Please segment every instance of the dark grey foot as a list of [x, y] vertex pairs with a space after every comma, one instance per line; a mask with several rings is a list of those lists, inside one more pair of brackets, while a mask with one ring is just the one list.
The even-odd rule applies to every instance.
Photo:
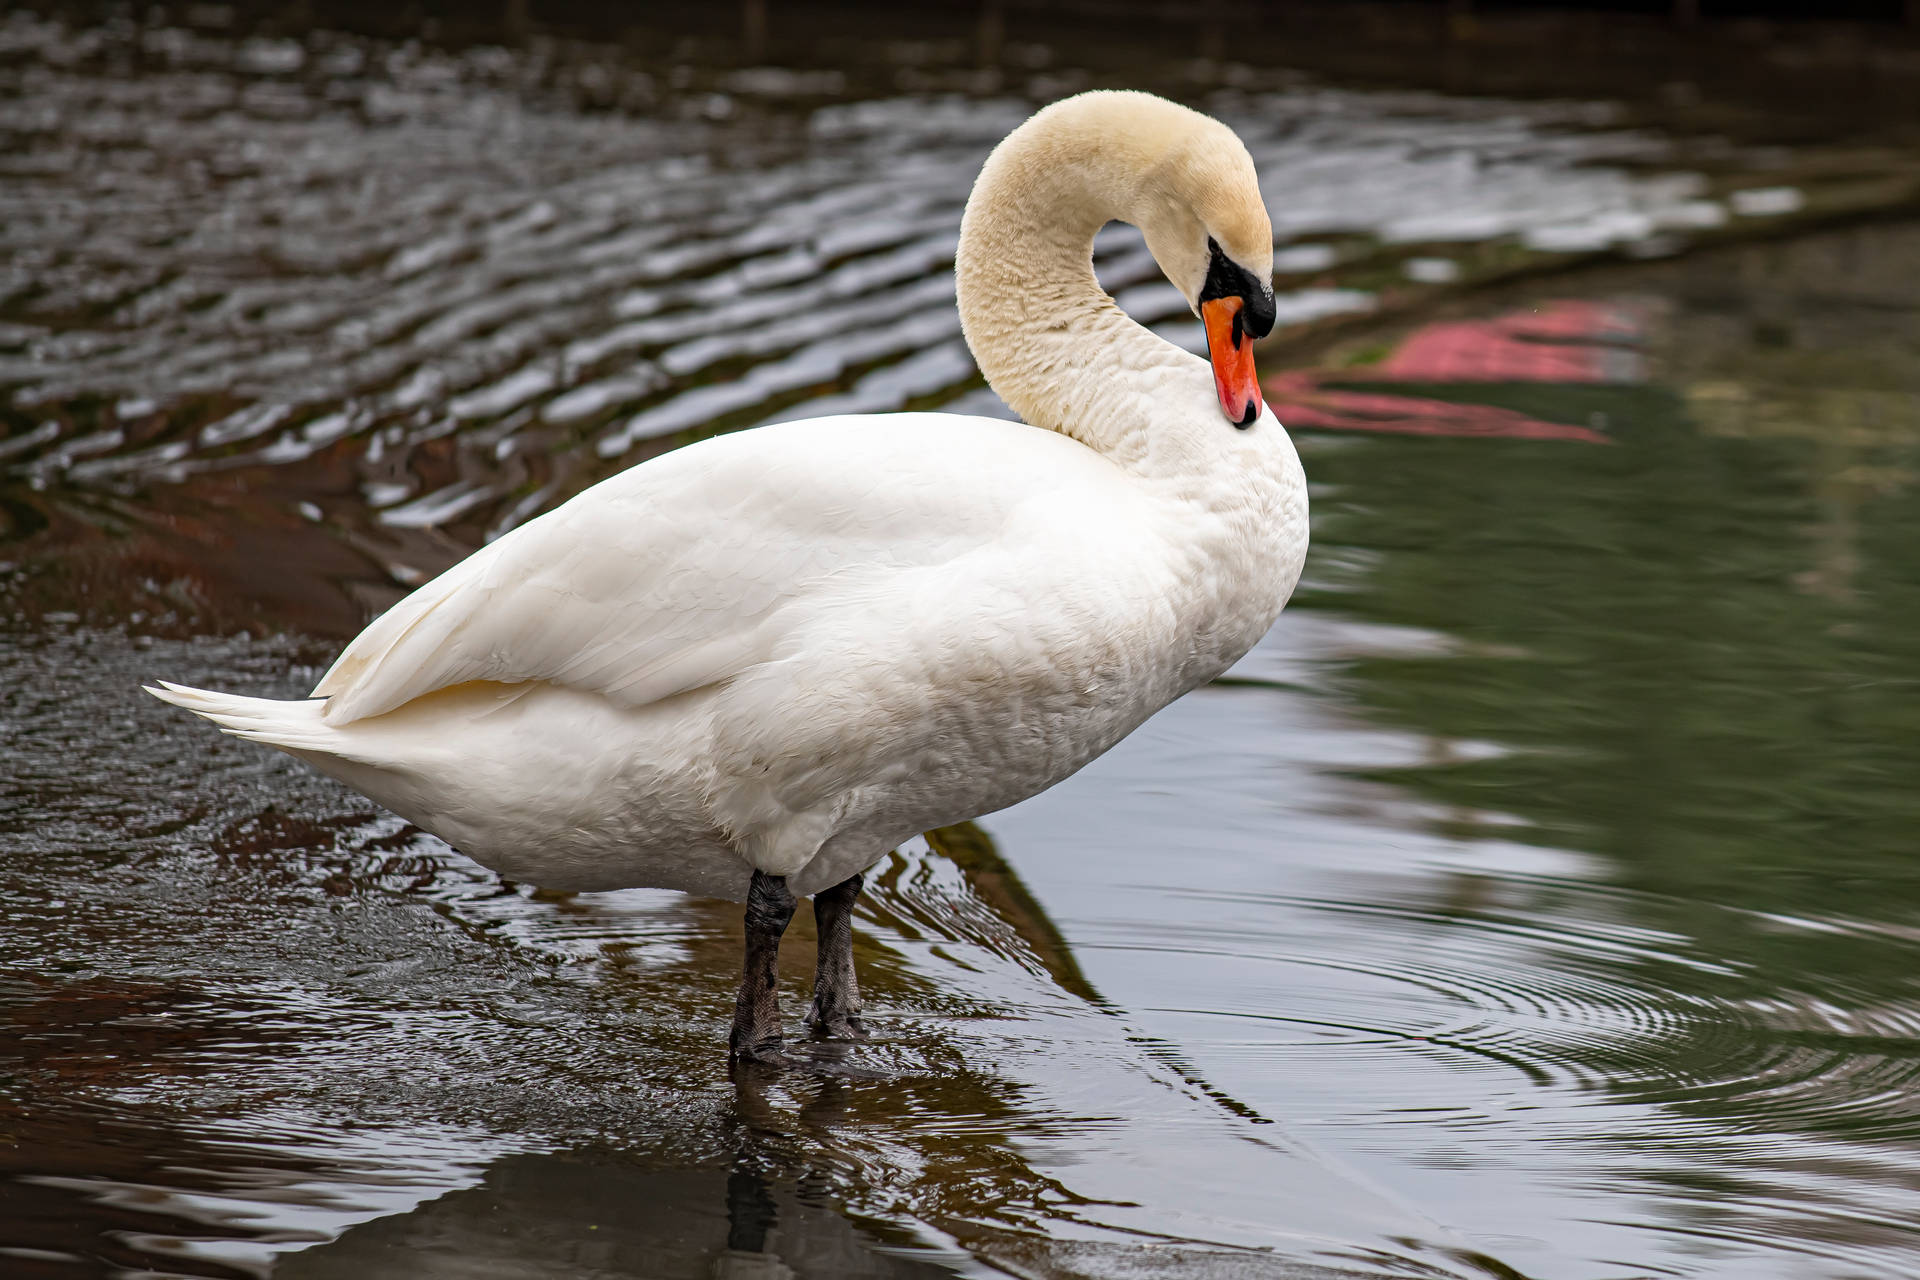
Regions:
[[813, 1035], [822, 1039], [860, 1041], [868, 1040], [868, 1033], [859, 1014], [835, 1014], [822, 1011], [817, 1000], [809, 1009], [805, 1017], [805, 1024]]
[[797, 905], [783, 878], [756, 871], [752, 876], [745, 915], [745, 963], [729, 1045], [729, 1061], [784, 1066], [782, 1029], [777, 992], [778, 945]]
[[863, 1040], [868, 1037], [860, 1015], [861, 1007], [852, 954], [852, 919], [854, 903], [863, 886], [863, 878], [858, 874], [813, 896], [819, 945], [813, 1002], [806, 1016], [806, 1024], [815, 1036], [838, 1040]]
[[849, 1041], [836, 1039], [804, 1042], [786, 1046], [766, 1056], [755, 1058], [736, 1057], [729, 1062], [730, 1074], [737, 1084], [764, 1081], [788, 1074], [799, 1073], [817, 1077], [851, 1080], [889, 1080], [897, 1078], [897, 1073], [855, 1060], [856, 1046]]

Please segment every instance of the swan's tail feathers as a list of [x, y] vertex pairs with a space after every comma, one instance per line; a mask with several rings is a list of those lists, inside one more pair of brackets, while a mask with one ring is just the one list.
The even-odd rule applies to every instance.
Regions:
[[258, 698], [193, 688], [159, 680], [156, 686], [143, 686], [151, 695], [210, 720], [228, 734], [296, 753], [313, 753], [369, 763], [360, 753], [347, 748], [347, 736], [321, 719], [326, 699], [287, 701]]

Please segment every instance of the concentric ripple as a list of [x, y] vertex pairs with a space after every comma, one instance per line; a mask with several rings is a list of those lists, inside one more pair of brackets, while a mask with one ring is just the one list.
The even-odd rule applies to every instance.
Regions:
[[[1435, 759], [1506, 769], [1527, 760], [1477, 744], [1361, 727], [1314, 697], [1268, 682], [1263, 673], [1284, 672], [1294, 687], [1326, 688], [1349, 663], [1460, 663], [1463, 657], [1434, 634], [1290, 614], [1225, 686], [1179, 702], [1082, 777], [1083, 799], [1043, 795], [992, 822], [1059, 923], [1089, 981], [1104, 993], [1124, 992], [1144, 1031], [1175, 1045], [1209, 1086], [1336, 1153], [1471, 1235], [1482, 1249], [1526, 1274], [1772, 1276], [1920, 1274], [1920, 1221], [1910, 1211], [1920, 1098], [1919, 1006], [1901, 994], [1920, 959], [1920, 939], [1897, 916], [1806, 917], [1609, 884], [1607, 865], [1571, 850], [1513, 842], [1514, 816], [1409, 802], [1404, 790], [1355, 777], [1415, 777]], [[1760, 968], [1755, 945], [1796, 952], [1825, 939], [1835, 961], [1797, 973]]]

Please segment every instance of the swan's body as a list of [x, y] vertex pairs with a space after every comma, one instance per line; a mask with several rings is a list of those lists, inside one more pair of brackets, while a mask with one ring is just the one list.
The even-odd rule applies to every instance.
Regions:
[[616, 476], [476, 554], [390, 611], [349, 648], [316, 691], [333, 698], [301, 704], [180, 694], [237, 733], [291, 751], [506, 876], [562, 890], [651, 885], [743, 898], [752, 868], [787, 877], [801, 895], [859, 873], [908, 836], [1009, 805], [1070, 775], [1179, 694], [1222, 671], [1268, 628], [1298, 568], [1283, 552], [1257, 555], [1263, 529], [1299, 520], [1298, 465], [1281, 431], [1238, 433], [1221, 423], [1203, 365], [1194, 391], [1220, 447], [1245, 455], [1234, 489], [1204, 497], [1130, 475], [1081, 444], [1019, 424], [931, 413], [804, 420], [707, 441]]
[[1040, 114], [994, 153], [970, 202], [957, 267], [966, 335], [988, 380], [1033, 425], [919, 412], [786, 423], [708, 440], [618, 474], [471, 556], [385, 613], [349, 646], [306, 702], [274, 702], [167, 686], [155, 692], [239, 734], [296, 754], [503, 874], [560, 890], [655, 885], [738, 898], [768, 876], [805, 895], [848, 881], [910, 835], [1004, 807], [1068, 777], [1174, 698], [1225, 669], [1270, 627], [1298, 579], [1307, 539], [1305, 484], [1288, 436], [1265, 410], [1243, 430], [1224, 418], [1209, 365], [1144, 331], [1116, 309], [1091, 276], [1090, 239], [1111, 216], [1141, 222], [1161, 263], [1201, 288], [1182, 229], [1244, 242], [1237, 259], [1264, 273], [1272, 246], [1257, 192], [1232, 191], [1224, 209], [1140, 207], [1200, 169], [1251, 185], [1251, 162], [1221, 125], [1143, 94], [1073, 98]]

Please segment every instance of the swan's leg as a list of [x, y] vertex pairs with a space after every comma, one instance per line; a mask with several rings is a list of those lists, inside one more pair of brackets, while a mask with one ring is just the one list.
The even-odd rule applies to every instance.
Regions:
[[784, 878], [755, 871], [752, 876], [745, 915], [745, 967], [730, 1038], [730, 1061], [783, 1062], [781, 1022], [777, 991], [778, 947], [797, 903]]
[[815, 1034], [837, 1039], [863, 1040], [867, 1035], [859, 1015], [861, 1007], [852, 952], [852, 909], [863, 884], [862, 876], [858, 874], [813, 896], [818, 936], [818, 952], [814, 996], [806, 1021]]

